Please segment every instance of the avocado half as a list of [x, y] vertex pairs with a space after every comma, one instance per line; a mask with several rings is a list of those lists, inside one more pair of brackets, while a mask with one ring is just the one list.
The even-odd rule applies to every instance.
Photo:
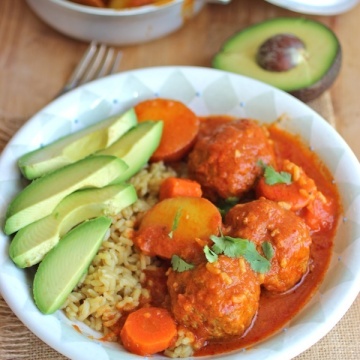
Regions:
[[236, 73], [254, 78], [286, 91], [305, 102], [314, 99], [330, 87], [339, 73], [342, 55], [340, 43], [333, 31], [320, 22], [303, 18], [290, 18], [282, 17], [267, 20], [253, 25], [237, 33], [228, 39], [213, 59], [213, 67], [219, 69]]

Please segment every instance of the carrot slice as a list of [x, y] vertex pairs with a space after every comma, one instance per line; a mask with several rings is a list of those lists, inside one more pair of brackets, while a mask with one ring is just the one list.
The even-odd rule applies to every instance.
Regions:
[[281, 170], [290, 173], [292, 177], [292, 182], [289, 184], [280, 183], [271, 185], [267, 184], [265, 178], [261, 177], [256, 187], [256, 191], [257, 197], [264, 197], [270, 200], [278, 202], [286, 203], [289, 210], [297, 211], [305, 207], [314, 199], [314, 195], [317, 189], [314, 180], [308, 177], [302, 168], [293, 163], [288, 160], [284, 160]]
[[169, 177], [162, 182], [160, 188], [159, 195], [160, 201], [166, 198], [181, 197], [201, 197], [202, 195], [201, 185], [197, 182], [192, 180], [186, 179], [181, 178]]
[[191, 148], [199, 131], [200, 121], [198, 117], [185, 105], [179, 101], [164, 99], [154, 99], [141, 102], [135, 106], [135, 110], [139, 122], [150, 120], [160, 120], [164, 123], [162, 139], [159, 146], [150, 159], [150, 161], [177, 161], [186, 155]]
[[257, 185], [256, 191], [258, 197], [265, 197], [265, 198], [273, 201], [280, 202], [288, 204], [288, 209], [295, 211], [303, 208], [308, 205], [311, 199], [309, 195], [304, 192], [304, 194], [298, 191], [300, 189], [298, 185], [294, 183], [288, 185], [286, 184], [280, 184], [270, 185], [266, 184], [265, 180], [262, 176], [259, 181]]
[[120, 334], [121, 340], [125, 348], [133, 353], [140, 355], [151, 355], [165, 350], [172, 344], [176, 337], [177, 333], [176, 324], [169, 312], [165, 308], [150, 307], [139, 309], [129, 315], [125, 322]]

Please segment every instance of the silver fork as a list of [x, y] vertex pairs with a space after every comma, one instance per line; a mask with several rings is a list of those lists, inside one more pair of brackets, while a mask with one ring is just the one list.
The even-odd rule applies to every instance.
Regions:
[[115, 73], [118, 69], [122, 55], [121, 51], [115, 49], [104, 44], [99, 44], [93, 41], [90, 44], [85, 53], [66, 84], [57, 96], [59, 96], [87, 82]]

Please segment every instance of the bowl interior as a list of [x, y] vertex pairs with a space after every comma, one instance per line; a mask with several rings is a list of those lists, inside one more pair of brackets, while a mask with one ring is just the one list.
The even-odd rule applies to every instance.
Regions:
[[[250, 117], [269, 123], [286, 113], [288, 119], [283, 123], [286, 129], [297, 134], [317, 152], [332, 173], [338, 186], [342, 201], [343, 213], [337, 233], [332, 261], [325, 279], [318, 292], [305, 308], [279, 333], [247, 350], [222, 355], [221, 358], [232, 360], [239, 359], [290, 359], [308, 348], [326, 334], [341, 318], [355, 299], [360, 290], [360, 267], [357, 255], [360, 251], [360, 167], [355, 156], [339, 134], [319, 115], [303, 103], [283, 92], [263, 83], [238, 75], [211, 69], [188, 67], [159, 67], [126, 72], [101, 79], [83, 86], [57, 99], [29, 120], [7, 145], [0, 159], [0, 211], [2, 224], [6, 209], [12, 197], [22, 188], [21, 179], [16, 163], [20, 155], [115, 113], [121, 112], [144, 99], [156, 97], [170, 98], [184, 102], [199, 115], [226, 114], [238, 117]], [[81, 333], [75, 330], [73, 324], [59, 311], [52, 315], [42, 315], [35, 306], [31, 295], [32, 272], [18, 269], [8, 257], [8, 238], [0, 231], [0, 291], [11, 308], [27, 327], [45, 342], [66, 356], [75, 360], [94, 358], [99, 360], [112, 359], [126, 360], [140, 358], [126, 352], [118, 345], [94, 340], [94, 335], [88, 328], [78, 323]]]

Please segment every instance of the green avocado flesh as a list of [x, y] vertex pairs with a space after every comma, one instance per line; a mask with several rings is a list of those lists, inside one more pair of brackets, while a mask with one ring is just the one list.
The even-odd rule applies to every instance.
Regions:
[[[340, 65], [341, 50], [339, 42], [334, 33], [324, 25], [316, 21], [303, 18], [274, 18], [251, 26], [237, 33], [225, 42], [221, 50], [216, 55], [213, 60], [213, 67], [219, 69], [241, 74], [265, 82], [288, 92], [294, 92], [300, 89], [308, 88], [320, 82], [327, 74], [335, 64], [337, 68], [332, 75], [333, 77], [328, 83], [332, 83], [338, 72]], [[286, 71], [279, 72], [266, 70], [259, 65], [256, 60], [258, 49], [267, 39], [279, 34], [288, 34], [286, 33], [295, 35], [304, 43], [306, 51], [306, 58], [296, 66]]]
[[76, 227], [64, 236], [60, 243], [49, 252], [40, 264], [34, 277], [33, 292], [35, 302], [40, 311], [45, 314], [51, 314], [60, 308], [63, 304], [68, 296], [75, 287], [83, 275], [87, 270], [92, 260], [96, 254], [111, 224], [111, 220], [104, 217], [100, 217], [85, 222]]
[[18, 165], [22, 173], [26, 178], [31, 180], [71, 163], [75, 162], [97, 151], [105, 148], [111, 145], [127, 131], [137, 124], [137, 118], [133, 108], [121, 115], [113, 116], [85, 129], [61, 138], [53, 143], [24, 155], [18, 160]]
[[35, 180], [21, 191], [12, 201], [7, 210], [4, 232], [8, 235], [39, 219], [51, 214], [54, 209], [63, 198], [73, 192], [82, 188], [94, 187], [99, 188], [110, 184], [119, 179], [128, 167], [124, 161], [114, 156], [106, 156], [90, 156], [75, 163], [63, 167]]
[[137, 195], [133, 186], [129, 184], [121, 183], [107, 186], [100, 189], [86, 189], [77, 191], [64, 198], [56, 207], [51, 214], [28, 225], [18, 231], [12, 241], [9, 248], [9, 254], [11, 258], [17, 266], [22, 268], [31, 266], [40, 262], [43, 258], [59, 241], [70, 229], [82, 222], [89, 219], [102, 216], [114, 216], [126, 207], [134, 203], [137, 199]]
[[97, 153], [103, 155], [112, 155], [121, 158], [129, 167], [120, 177], [120, 181], [126, 181], [141, 169], [148, 161], [159, 145], [161, 139], [163, 127], [163, 121], [146, 121], [140, 123], [129, 131], [111, 146]]

